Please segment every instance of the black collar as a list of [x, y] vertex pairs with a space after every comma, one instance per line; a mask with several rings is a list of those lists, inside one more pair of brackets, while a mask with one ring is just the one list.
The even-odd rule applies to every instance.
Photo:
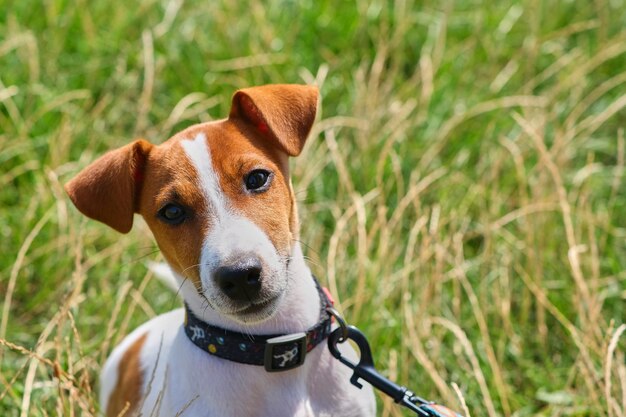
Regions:
[[303, 364], [306, 354], [328, 337], [331, 331], [331, 317], [326, 311], [327, 307], [332, 307], [332, 302], [321, 287], [317, 279], [313, 277], [318, 291], [321, 303], [319, 322], [307, 331], [293, 334], [253, 335], [233, 331], [210, 325], [196, 317], [186, 304], [185, 307], [186, 314], [184, 328], [186, 335], [196, 346], [212, 355], [235, 362], [254, 365], [263, 365], [268, 372], [284, 371], [295, 368]]

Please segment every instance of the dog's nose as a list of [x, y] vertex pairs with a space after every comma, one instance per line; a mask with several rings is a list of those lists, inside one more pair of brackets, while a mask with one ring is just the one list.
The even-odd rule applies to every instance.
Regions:
[[255, 258], [250, 258], [239, 262], [233, 265], [222, 266], [217, 269], [215, 273], [215, 279], [218, 286], [223, 292], [226, 295], [233, 300], [240, 301], [250, 301], [257, 298], [261, 288], [261, 273], [262, 269], [260, 261]]

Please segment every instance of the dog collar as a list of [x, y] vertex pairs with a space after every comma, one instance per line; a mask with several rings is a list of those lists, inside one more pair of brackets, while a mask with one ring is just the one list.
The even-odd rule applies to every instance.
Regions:
[[232, 331], [211, 325], [199, 319], [185, 303], [185, 317], [184, 330], [189, 340], [198, 347], [211, 355], [239, 363], [254, 365], [263, 365], [268, 372], [286, 371], [297, 367], [303, 364], [307, 353], [327, 338], [331, 331], [332, 317], [327, 313], [326, 308], [332, 307], [332, 301], [326, 291], [320, 285], [317, 279], [313, 276], [319, 295], [321, 304], [319, 321], [316, 325], [304, 332], [290, 334], [254, 335]]

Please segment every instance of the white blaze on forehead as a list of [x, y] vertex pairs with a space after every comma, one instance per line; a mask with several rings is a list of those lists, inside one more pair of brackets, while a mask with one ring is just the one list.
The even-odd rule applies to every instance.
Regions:
[[219, 176], [212, 166], [211, 155], [206, 136], [204, 133], [198, 133], [193, 140], [190, 139], [182, 140], [181, 145], [196, 169], [200, 181], [200, 185], [203, 192], [208, 203], [208, 207], [215, 212], [217, 221], [223, 218], [226, 213], [226, 202], [222, 191], [219, 184]]

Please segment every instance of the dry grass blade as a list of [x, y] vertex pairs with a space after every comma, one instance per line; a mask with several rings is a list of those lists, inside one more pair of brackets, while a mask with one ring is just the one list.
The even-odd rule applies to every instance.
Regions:
[[485, 377], [473, 348], [465, 333], [458, 325], [446, 319], [439, 317], [434, 317], [431, 321], [448, 329], [454, 334], [456, 339], [463, 348], [465, 353], [470, 360], [475, 377], [479, 385], [487, 412], [490, 417], [496, 417], [497, 415], [494, 404], [489, 391]]
[[[626, 397], [622, 397], [622, 406], [620, 407], [619, 402], [613, 398], [612, 387], [612, 377], [613, 359], [620, 338], [626, 331], [626, 324], [621, 324], [615, 331], [612, 336], [608, 346], [605, 363], [604, 370], [605, 397], [607, 402], [608, 416], [612, 417], [615, 415], [622, 417], [626, 414], [626, 407], [623, 406], [626, 401]], [[623, 370], [624, 366], [621, 367]]]
[[[27, 236], [19, 250], [11, 271], [4, 299], [2, 314], [2, 318], [0, 322], [0, 339], [4, 339], [6, 335], [6, 331], [10, 313], [12, 298], [18, 274], [22, 266], [27, 252], [42, 229], [50, 219], [54, 211], [51, 207], [39, 220]], [[0, 364], [2, 360], [2, 355], [0, 351]]]

